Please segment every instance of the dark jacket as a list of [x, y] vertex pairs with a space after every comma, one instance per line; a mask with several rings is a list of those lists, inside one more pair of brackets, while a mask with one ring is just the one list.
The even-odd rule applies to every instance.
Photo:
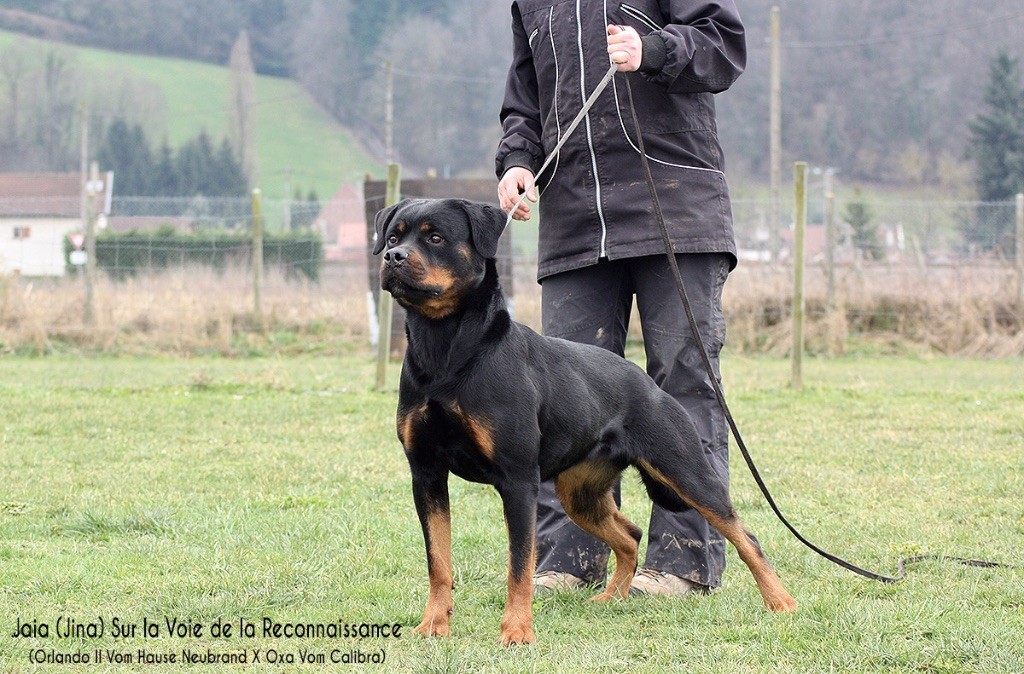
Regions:
[[495, 157], [498, 178], [512, 165], [537, 170], [608, 69], [606, 26], [611, 23], [634, 27], [644, 39], [644, 56], [639, 73], [617, 74], [538, 182], [541, 191], [540, 212], [539, 278], [593, 264], [601, 257], [612, 259], [664, 253], [636, 142], [624, 77], [629, 77], [643, 138], [668, 226], [677, 252], [726, 252], [735, 260], [735, 243], [721, 148], [718, 141], [713, 94], [729, 87], [746, 65], [745, 33], [734, 1], [672, 0], [519, 0], [512, 3], [513, 53], [501, 115], [504, 134]]

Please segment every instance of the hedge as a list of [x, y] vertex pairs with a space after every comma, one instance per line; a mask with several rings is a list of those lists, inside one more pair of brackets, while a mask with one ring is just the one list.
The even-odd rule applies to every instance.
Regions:
[[[155, 231], [133, 231], [125, 233], [103, 232], [96, 237], [96, 268], [106, 271], [112, 278], [127, 278], [141, 273], [194, 265], [209, 267], [221, 272], [231, 267], [250, 267], [252, 246], [249, 233], [213, 232], [181, 233], [166, 228]], [[318, 234], [306, 232], [264, 234], [263, 251], [265, 268], [278, 267], [284, 270], [286, 277], [304, 277], [315, 281], [319, 280], [323, 256], [323, 242]], [[74, 271], [78, 268], [70, 264], [71, 242], [65, 238], [65, 257], [69, 270]]]

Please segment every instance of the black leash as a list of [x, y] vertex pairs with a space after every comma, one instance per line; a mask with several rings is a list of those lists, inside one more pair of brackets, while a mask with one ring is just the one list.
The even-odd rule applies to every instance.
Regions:
[[645, 150], [628, 77], [624, 77], [639, 151], [655, 213], [660, 229], [666, 253], [682, 303], [715, 395], [745, 461], [761, 492], [777, 517], [800, 542], [824, 558], [863, 577], [886, 583], [898, 583], [907, 576], [906, 565], [928, 560], [947, 561], [978, 567], [1018, 568], [1017, 566], [995, 562], [932, 554], [901, 558], [898, 563], [897, 576], [887, 576], [867, 570], [824, 550], [807, 539], [785, 517], [765, 483], [748, 450], [732, 415], [700, 334], [685, 288], [668, 231]]

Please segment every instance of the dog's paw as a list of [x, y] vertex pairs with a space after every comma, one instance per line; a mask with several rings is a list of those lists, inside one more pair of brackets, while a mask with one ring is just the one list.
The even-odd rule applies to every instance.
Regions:
[[425, 615], [422, 621], [413, 631], [413, 633], [423, 637], [448, 637], [450, 634], [450, 612], [434, 615]]
[[589, 601], [597, 603], [607, 603], [619, 598], [616, 594], [608, 590], [604, 591], [591, 597], [590, 597]]
[[764, 596], [764, 602], [766, 607], [773, 612], [783, 612], [781, 613], [794, 612], [797, 610], [797, 603], [795, 599], [787, 593], [783, 591], [781, 594], [777, 593], [770, 596]]
[[524, 625], [513, 625], [503, 626], [501, 632], [499, 641], [502, 646], [507, 647], [518, 645], [532, 644], [536, 642], [536, 637], [530, 624]]

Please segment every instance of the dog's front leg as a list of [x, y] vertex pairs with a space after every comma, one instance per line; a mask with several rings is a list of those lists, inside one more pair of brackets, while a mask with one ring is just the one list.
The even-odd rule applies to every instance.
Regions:
[[410, 460], [413, 477], [413, 495], [426, 546], [429, 581], [429, 595], [421, 623], [414, 629], [414, 633], [424, 636], [448, 636], [450, 619], [453, 612], [453, 576], [451, 556], [451, 525], [447, 479], [449, 473], [434, 466], [419, 465], [416, 461]]
[[511, 481], [498, 487], [502, 500], [509, 541], [508, 591], [506, 607], [501, 623], [500, 643], [505, 646], [534, 643], [536, 639], [532, 626], [533, 578], [536, 563], [535, 537], [537, 497], [539, 486], [539, 476], [534, 478]]

